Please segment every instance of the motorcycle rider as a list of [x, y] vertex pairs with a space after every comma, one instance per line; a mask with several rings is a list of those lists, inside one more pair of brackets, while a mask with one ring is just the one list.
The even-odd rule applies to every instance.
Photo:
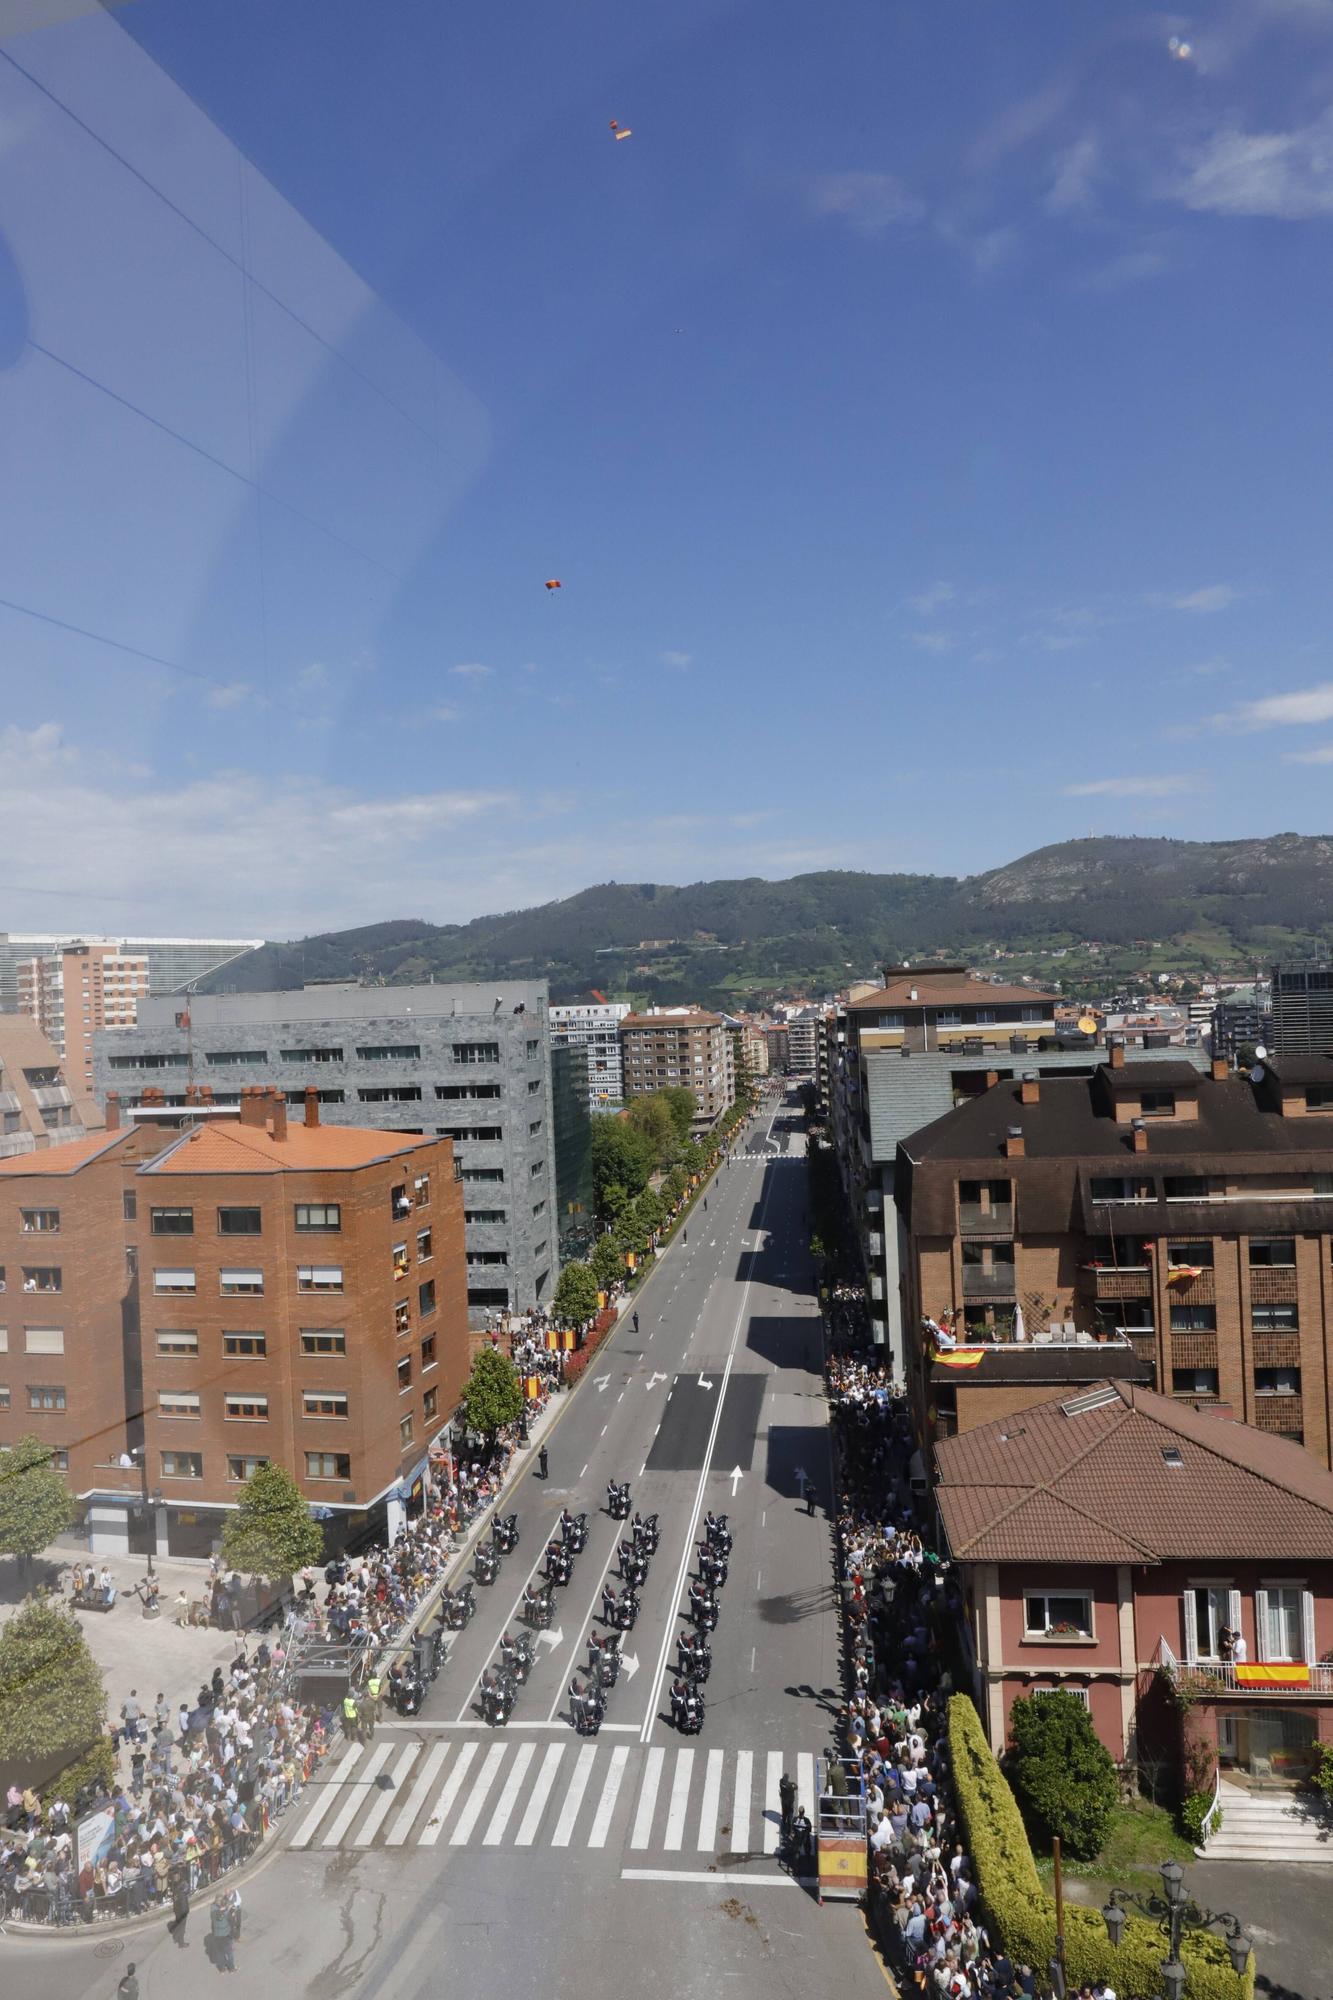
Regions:
[[673, 1684], [670, 1695], [670, 1701], [673, 1721], [679, 1729], [684, 1721], [687, 1696], [686, 1684], [678, 1677]]
[[603, 1584], [602, 1599], [602, 1621], [604, 1625], [612, 1626], [616, 1621], [619, 1600], [613, 1587], [607, 1579]]

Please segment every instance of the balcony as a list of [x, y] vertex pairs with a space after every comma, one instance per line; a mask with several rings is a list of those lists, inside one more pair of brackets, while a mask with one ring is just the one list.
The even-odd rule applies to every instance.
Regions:
[[976, 1301], [1013, 1301], [1015, 1297], [1015, 1276], [1013, 1265], [974, 1266], [965, 1265], [962, 1274], [964, 1299]]
[[[1160, 1638], [1153, 1664], [1184, 1692], [1195, 1699], [1234, 1696], [1272, 1696], [1284, 1701], [1293, 1698], [1320, 1698], [1333, 1694], [1333, 1662], [1324, 1661], [1308, 1664], [1297, 1662], [1272, 1663], [1247, 1662], [1238, 1669], [1234, 1662], [1216, 1661], [1181, 1662], [1164, 1636]], [[1266, 1684], [1262, 1677], [1267, 1669], [1276, 1677]], [[1283, 1681], [1284, 1674], [1300, 1677]]]
[[1152, 1291], [1152, 1267], [1146, 1263], [1107, 1267], [1099, 1265], [1083, 1267], [1080, 1272], [1080, 1279], [1084, 1290], [1097, 1300], [1120, 1300], [1128, 1298], [1141, 1298]]
[[1014, 1219], [1013, 1204], [1008, 1204], [986, 1208], [979, 1203], [959, 1202], [959, 1232], [965, 1236], [984, 1235], [1012, 1239], [1014, 1231]]
[[64, 1083], [35, 1087], [32, 1094], [37, 1105], [42, 1111], [72, 1107], [72, 1097]]

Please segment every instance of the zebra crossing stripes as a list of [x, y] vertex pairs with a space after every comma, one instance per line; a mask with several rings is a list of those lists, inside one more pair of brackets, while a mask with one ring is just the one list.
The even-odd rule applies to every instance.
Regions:
[[653, 1747], [648, 1752], [643, 1781], [630, 1844], [632, 1848], [643, 1849], [649, 1845], [652, 1822], [665, 1754], [661, 1747]]
[[517, 1845], [530, 1845], [534, 1842], [544, 1809], [564, 1754], [564, 1746], [557, 1744], [548, 1747], [541, 1771], [535, 1784], [517, 1836]]
[[417, 1819], [448, 1752], [448, 1742], [441, 1741], [430, 1748], [405, 1804], [394, 1821], [387, 1839], [387, 1845], [396, 1846], [404, 1844], [412, 1826]]

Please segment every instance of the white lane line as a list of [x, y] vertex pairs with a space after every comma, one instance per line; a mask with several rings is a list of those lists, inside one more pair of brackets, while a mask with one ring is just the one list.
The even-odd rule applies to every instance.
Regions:
[[379, 1792], [353, 1842], [355, 1847], [365, 1847], [369, 1845], [388, 1812], [418, 1753], [416, 1746], [409, 1746], [403, 1750], [391, 1775], [391, 1783]]
[[752, 1646], [751, 1660], [750, 1665], [750, 1671], [753, 1675], [755, 1671], [756, 1661], [757, 1646]]
[[418, 1844], [431, 1847], [437, 1843], [445, 1818], [451, 1809], [479, 1747], [474, 1741], [463, 1746], [456, 1761], [439, 1794], [429, 1821], [420, 1834]]
[[483, 1846], [494, 1846], [500, 1843], [515, 1805], [528, 1767], [536, 1753], [536, 1743], [525, 1743], [519, 1748], [496, 1807], [483, 1838]]
[[601, 1431], [600, 1435], [605, 1436], [608, 1426], [609, 1425], [604, 1424]]
[[756, 1594], [758, 1594], [762, 1586], [762, 1570], [757, 1572], [756, 1583]]
[[782, 1773], [782, 1753], [770, 1751], [767, 1757], [767, 1773], [763, 1831], [763, 1852], [771, 1854], [777, 1851], [780, 1831], [780, 1793], [779, 1786]]
[[809, 1887], [816, 1881], [815, 1877], [754, 1873], [742, 1871], [686, 1871], [678, 1869], [649, 1869], [623, 1868], [619, 1878], [626, 1881], [667, 1882], [705, 1886], [720, 1883], [742, 1884], [748, 1887], [768, 1886], [783, 1887]]
[[730, 1841], [731, 1851], [738, 1853], [749, 1852], [749, 1824], [753, 1766], [753, 1753], [747, 1749], [737, 1753], [734, 1781], [733, 1804]]
[[681, 1748], [677, 1753], [664, 1845], [669, 1850], [679, 1850], [682, 1844], [694, 1756], [693, 1748]]
[[700, 1850], [709, 1851], [715, 1846], [717, 1821], [723, 1771], [724, 1753], [720, 1748], [708, 1751], [708, 1756], [698, 1829], [697, 1845]]
[[440, 1741], [431, 1747], [405, 1804], [393, 1823], [386, 1841], [387, 1846], [397, 1846], [404, 1843], [412, 1825], [419, 1814], [432, 1785], [447, 1755], [450, 1747], [447, 1741]]
[[815, 1769], [813, 1753], [798, 1753], [797, 1762], [797, 1802], [812, 1819], [817, 1818], [815, 1794]]
[[631, 1848], [642, 1849], [648, 1845], [665, 1754], [663, 1747], [652, 1747], [648, 1752], [630, 1843]]
[[598, 1805], [587, 1843], [590, 1848], [600, 1848], [605, 1846], [613, 1814], [629, 1757], [628, 1746], [621, 1746], [613, 1750], [610, 1767]]
[[326, 1847], [338, 1845], [349, 1829], [353, 1820], [366, 1802], [364, 1789], [375, 1776], [387, 1758], [392, 1746], [391, 1742], [382, 1742], [370, 1755], [358, 1771], [349, 1796], [323, 1838], [322, 1844]]
[[343, 1781], [362, 1754], [364, 1745], [351, 1744], [324, 1783], [321, 1794], [289, 1844], [294, 1847], [302, 1847], [308, 1843], [334, 1802]]
[[586, 1474], [588, 1470], [588, 1466], [586, 1462], [579, 1476], [581, 1480]]
[[556, 1744], [548, 1747], [515, 1839], [515, 1846], [528, 1846], [533, 1843], [542, 1815], [564, 1753], [564, 1744]]
[[596, 1744], [588, 1743], [581, 1748], [571, 1780], [552, 1839], [552, 1846], [564, 1847], [569, 1845], [596, 1756]]

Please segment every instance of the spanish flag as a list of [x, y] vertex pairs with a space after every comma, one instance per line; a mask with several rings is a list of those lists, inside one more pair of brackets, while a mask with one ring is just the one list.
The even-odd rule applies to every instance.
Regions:
[[965, 1369], [977, 1366], [983, 1357], [985, 1350], [981, 1347], [966, 1347], [949, 1350], [938, 1350], [935, 1356], [936, 1364], [957, 1369]]
[[1234, 1670], [1237, 1687], [1276, 1688], [1308, 1687], [1310, 1683], [1310, 1672], [1308, 1664], [1302, 1663], [1237, 1663]]

